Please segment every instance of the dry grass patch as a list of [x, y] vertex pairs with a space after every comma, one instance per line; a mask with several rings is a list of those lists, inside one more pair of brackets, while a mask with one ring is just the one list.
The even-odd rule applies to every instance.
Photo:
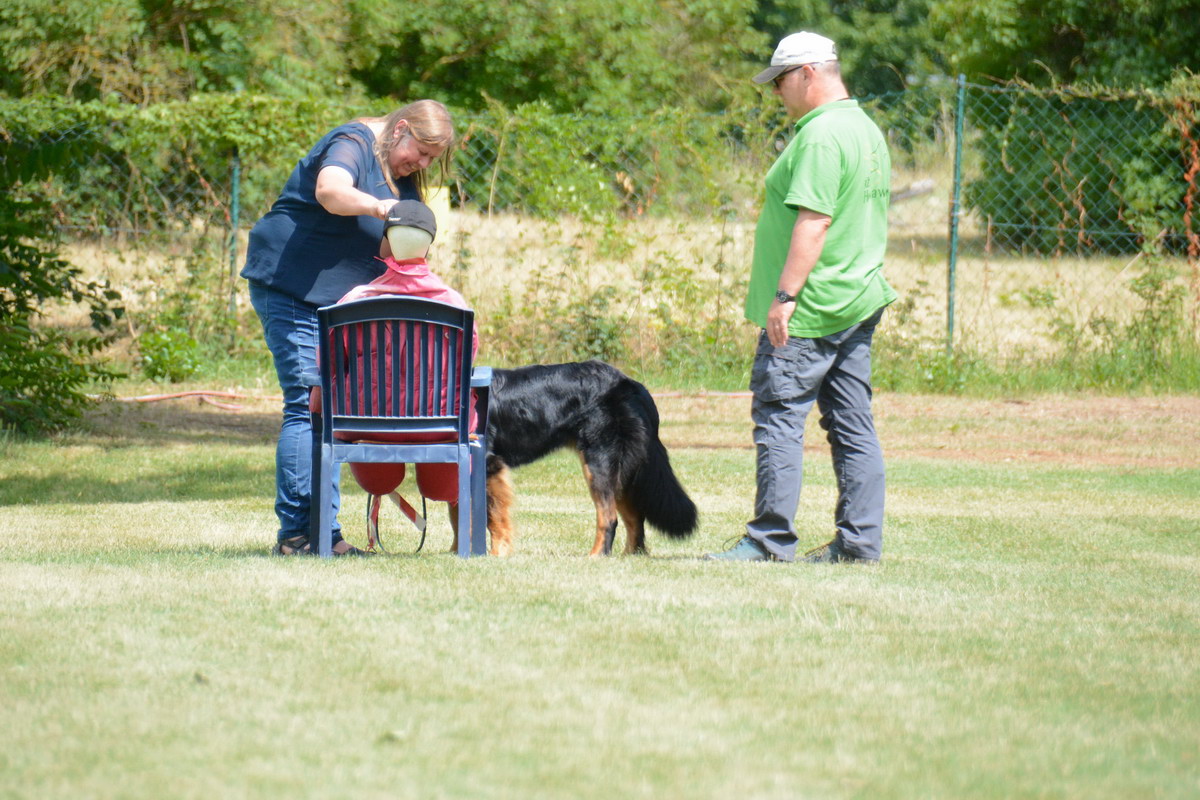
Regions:
[[[638, 321], [643, 305], [657, 301], [654, 296], [642, 296], [644, 269], [689, 270], [693, 280], [726, 287], [731, 295], [722, 314], [739, 319], [742, 290], [736, 284], [747, 279], [753, 246], [754, 220], [679, 220], [645, 217], [592, 225], [567, 216], [552, 220], [454, 209], [442, 213], [442, 228], [429, 256], [435, 270], [466, 295], [486, 317], [506, 294], [522, 299], [533, 281], [569, 284], [575, 294], [613, 285], [628, 292], [614, 309]], [[1098, 313], [1122, 324], [1136, 304], [1124, 284], [1141, 269], [1140, 257], [1048, 258], [992, 255], [977, 232], [960, 254], [956, 287], [957, 330], [960, 343], [1001, 354], [1056, 346], [1048, 339], [1055, 314], [1081, 325]], [[937, 338], [944, 334], [946, 306], [946, 248], [944, 224], [928, 225], [929, 204], [942, 202], [933, 193], [897, 205], [886, 274], [903, 299], [913, 300], [903, 335]], [[105, 279], [122, 291], [133, 318], [161, 311], [163, 298], [187, 278], [187, 264], [199, 245], [189, 237], [166, 246], [130, 239], [68, 243], [63, 249], [64, 257], [81, 266], [88, 277]], [[204, 261], [225, 258], [222, 247], [214, 247], [202, 258], [221, 306], [227, 296], [230, 265]], [[244, 282], [235, 278], [233, 286], [240, 309], [250, 308]], [[79, 322], [82, 318], [76, 309], [55, 311], [54, 322]], [[245, 232], [239, 236], [238, 269], [245, 252]], [[1055, 300], [1053, 310], [1044, 305], [1048, 298]]]

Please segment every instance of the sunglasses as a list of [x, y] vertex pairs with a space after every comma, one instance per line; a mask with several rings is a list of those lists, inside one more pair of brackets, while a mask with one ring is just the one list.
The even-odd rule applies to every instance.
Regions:
[[783, 78], [790, 73], [800, 69], [804, 65], [798, 65], [789, 68], [780, 73], [772, 79], [773, 83], [776, 88], [780, 88]]

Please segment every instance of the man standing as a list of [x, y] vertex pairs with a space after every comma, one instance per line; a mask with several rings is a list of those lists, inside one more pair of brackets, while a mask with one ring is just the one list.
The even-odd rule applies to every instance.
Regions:
[[890, 192], [890, 160], [883, 134], [845, 90], [833, 41], [812, 32], [799, 32], [781, 39], [768, 67], [753, 79], [759, 85], [771, 81], [795, 127], [795, 135], [766, 175], [766, 196], [757, 226], [745, 316], [762, 328], [751, 376], [752, 412], [757, 458], [755, 511], [743, 538], [730, 549], [707, 557], [718, 560], [796, 560], [797, 535], [794, 524], [802, 482], [803, 439], [807, 414], [816, 401], [830, 445], [838, 489], [835, 538], [801, 557], [808, 562], [876, 561], [881, 557], [884, 498], [884, 465], [871, 411], [870, 353], [873, 333], [885, 307], [897, 298], [882, 273]]

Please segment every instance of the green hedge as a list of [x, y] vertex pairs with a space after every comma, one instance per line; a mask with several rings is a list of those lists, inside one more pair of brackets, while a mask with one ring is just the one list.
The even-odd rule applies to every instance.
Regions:
[[[299, 102], [245, 94], [209, 94], [144, 108], [111, 102], [72, 103], [57, 99], [0, 99], [0, 134], [12, 143], [12, 153], [58, 148], [74, 156], [73, 168], [57, 170], [49, 196], [62, 208], [62, 224], [95, 231], [171, 229], [185, 220], [226, 225], [231, 213], [233, 154], [240, 158], [240, 221], [243, 226], [266, 211], [298, 158], [331, 127], [358, 116], [385, 114], [388, 108], [349, 108], [326, 101]], [[769, 153], [770, 119], [749, 111], [739, 116], [693, 114], [666, 108], [646, 117], [558, 115], [541, 103], [510, 109], [495, 105], [486, 113], [453, 113], [461, 139], [454, 160], [452, 201], [485, 210], [510, 210], [542, 216], [709, 212], [734, 202], [749, 210]], [[0, 163], [0, 177], [10, 182], [22, 177], [19, 158]]]

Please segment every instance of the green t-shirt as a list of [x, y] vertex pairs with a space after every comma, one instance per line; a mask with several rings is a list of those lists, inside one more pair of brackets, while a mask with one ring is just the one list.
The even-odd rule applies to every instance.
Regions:
[[796, 308], [789, 324], [789, 335], [808, 338], [822, 337], [849, 328], [896, 299], [896, 293], [885, 280], [882, 270], [887, 238], [887, 219], [890, 196], [890, 157], [881, 131], [852, 99], [824, 104], [797, 121], [795, 135], [766, 175], [766, 195], [756, 229], [753, 262], [745, 311], [746, 319], [763, 328], [785, 264], [799, 207], [832, 217], [821, 255], [797, 298]]

